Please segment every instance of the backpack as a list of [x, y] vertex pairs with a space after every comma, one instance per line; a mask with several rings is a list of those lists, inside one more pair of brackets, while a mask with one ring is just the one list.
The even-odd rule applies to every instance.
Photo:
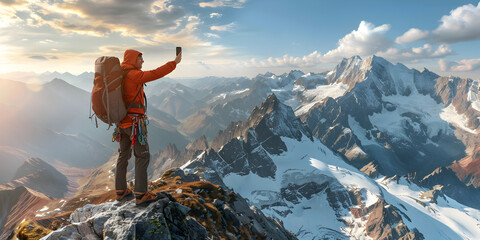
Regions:
[[[132, 102], [127, 107], [124, 100], [123, 93], [123, 82], [128, 71], [123, 72], [121, 68], [119, 59], [117, 57], [107, 56], [102, 56], [95, 60], [95, 71], [94, 84], [91, 95], [91, 108], [94, 112], [94, 115], [90, 115], [90, 120], [95, 115], [108, 125], [108, 128], [124, 119], [128, 111], [139, 94], [141, 89], [139, 91]], [[96, 125], [98, 129], [98, 124], [96, 121]]]

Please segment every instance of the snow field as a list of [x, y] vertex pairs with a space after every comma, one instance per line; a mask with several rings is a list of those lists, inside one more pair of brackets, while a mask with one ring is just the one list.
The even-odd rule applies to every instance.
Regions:
[[402, 177], [397, 184], [396, 181], [385, 181], [385, 178], [382, 177], [375, 180], [384, 188], [384, 197], [387, 202], [395, 206], [408, 215], [410, 221], [402, 216], [404, 223], [411, 229], [416, 228], [424, 235], [425, 239], [480, 239], [480, 211], [465, 206], [446, 196], [446, 200], [439, 196], [436, 203], [430, 203], [424, 199], [420, 199], [421, 194], [429, 189], [421, 188], [407, 181]]

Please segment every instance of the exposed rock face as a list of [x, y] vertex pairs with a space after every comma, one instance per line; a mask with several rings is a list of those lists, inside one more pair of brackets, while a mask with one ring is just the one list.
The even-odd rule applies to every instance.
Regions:
[[361, 143], [348, 127], [348, 116], [349, 112], [339, 105], [337, 101], [328, 97], [321, 103], [312, 108], [307, 114], [301, 117], [301, 118], [311, 130], [314, 137], [318, 138], [328, 147], [346, 156], [350, 163], [358, 168], [362, 167], [370, 162], [375, 160], [364, 153], [354, 154], [350, 154], [348, 153], [358, 147], [362, 148]]
[[468, 186], [472, 186], [476, 188], [480, 188], [480, 148], [477, 148], [473, 155], [465, 157], [465, 158], [459, 161], [454, 162], [449, 168], [453, 170], [456, 174], [458, 178]]
[[202, 151], [208, 149], [208, 143], [207, 138], [203, 135], [191, 143], [187, 145], [187, 147], [185, 148], [192, 150], [198, 150]]
[[249, 207], [242, 197], [231, 192], [226, 192], [220, 187], [207, 182], [198, 182], [198, 176], [186, 174], [181, 169], [173, 169], [166, 172], [159, 181], [153, 183], [155, 190], [163, 198], [146, 206], [136, 206], [131, 198], [121, 202], [109, 202], [96, 205], [87, 205], [74, 211], [70, 216], [71, 224], [49, 234], [44, 239], [81, 239], [85, 237], [89, 239], [209, 239], [231, 238], [258, 239], [296, 239], [293, 234], [285, 230], [281, 224], [266, 216], [257, 209]]
[[149, 205], [143, 208], [138, 207], [132, 202], [116, 207], [114, 203], [106, 203], [98, 205], [87, 205], [73, 212], [70, 219], [73, 224], [51, 233], [44, 238], [45, 240], [66, 238], [75, 239], [82, 239], [83, 236], [89, 239], [189, 239], [190, 234], [189, 229], [204, 230], [196, 233], [202, 239], [206, 239], [207, 233], [205, 228], [198, 228], [199, 223], [191, 219], [186, 220], [186, 214], [190, 209], [172, 201], [166, 196], [164, 198]]
[[424, 239], [423, 235], [416, 230], [410, 231], [406, 225], [404, 224], [401, 216], [399, 213], [400, 210], [388, 204], [384, 201], [379, 201], [373, 205], [366, 211], [370, 213], [368, 218], [366, 230], [367, 230], [368, 235], [374, 239]]
[[[254, 108], [248, 120], [244, 122], [231, 123], [226, 129], [217, 133], [212, 143], [212, 148], [217, 151], [233, 138], [242, 137], [244, 139], [248, 139], [249, 130], [253, 128], [255, 136], [263, 146], [265, 140], [265, 145], [275, 145], [276, 142], [268, 143], [274, 135], [294, 138], [298, 140], [304, 135], [311, 138], [311, 134], [307, 127], [298, 119], [295, 116], [292, 109], [280, 102], [274, 94], [273, 94], [268, 97], [266, 101], [259, 106]], [[274, 139], [273, 141], [279, 141]]]
[[435, 188], [432, 190], [427, 191], [423, 193], [420, 197], [420, 199], [426, 199], [431, 203], [437, 203], [437, 198], [440, 197], [444, 198], [445, 200], [445, 197], [443, 193], [441, 191], [443, 187], [444, 186], [441, 186], [437, 188], [433, 187]]
[[455, 199], [459, 202], [468, 206], [476, 208], [480, 208], [480, 203], [478, 200], [480, 197], [480, 190], [470, 185], [467, 185], [460, 180], [452, 169], [444, 167], [440, 167], [422, 179], [421, 180], [413, 178], [412, 179], [420, 185], [425, 187], [432, 188], [437, 185], [443, 186], [440, 192], [449, 196]]
[[[302, 121], [306, 123], [315, 137], [321, 140], [327, 146], [345, 156], [351, 164], [361, 169], [368, 164], [375, 164], [380, 173], [387, 176], [402, 175], [415, 171], [419, 174], [424, 176], [440, 166], [448, 166], [455, 160], [463, 158], [465, 150], [470, 153], [479, 140], [479, 135], [468, 132], [478, 128], [480, 114], [471, 103], [478, 92], [478, 83], [470, 79], [448, 78], [442, 78], [426, 69], [420, 72], [414, 69], [409, 69], [401, 64], [394, 65], [382, 58], [374, 56], [363, 60], [358, 57], [343, 60], [335, 69], [327, 74], [328, 84], [335, 84], [340, 83], [348, 85], [349, 89], [344, 95], [336, 99], [327, 98], [322, 102], [317, 104], [301, 117]], [[402, 102], [411, 97], [432, 101], [430, 109], [436, 104], [454, 108], [457, 114], [466, 118], [469, 131], [465, 131], [460, 128], [454, 131], [450, 125], [439, 117], [443, 110], [426, 114]], [[382, 119], [382, 115], [398, 118], [399, 125], [397, 130], [382, 129], [376, 125]], [[442, 124], [446, 126], [434, 134], [432, 131], [437, 131], [435, 124]], [[433, 125], [430, 119], [433, 117], [439, 118]]]
[[308, 129], [294, 114], [292, 109], [279, 101], [273, 93], [267, 99], [261, 106], [255, 107], [247, 121], [243, 122], [231, 123], [228, 128], [218, 133], [212, 143], [212, 149], [201, 155], [198, 162], [194, 163], [197, 166], [203, 165], [217, 170], [220, 175], [208, 180], [221, 185], [221, 181], [215, 181], [219, 177], [223, 177], [224, 174], [233, 173], [247, 174], [252, 172], [262, 177], [274, 177], [276, 168], [268, 154], [279, 154], [287, 150], [286, 146], [280, 137], [287, 137], [299, 140], [304, 136], [312, 139], [311, 133]]

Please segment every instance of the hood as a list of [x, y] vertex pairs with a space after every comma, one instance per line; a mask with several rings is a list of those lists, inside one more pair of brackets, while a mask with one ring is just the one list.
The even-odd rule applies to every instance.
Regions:
[[137, 57], [142, 54], [141, 52], [131, 49], [129, 49], [125, 51], [124, 55], [124, 59], [121, 65], [122, 70], [135, 69], [137, 69], [136, 64]]

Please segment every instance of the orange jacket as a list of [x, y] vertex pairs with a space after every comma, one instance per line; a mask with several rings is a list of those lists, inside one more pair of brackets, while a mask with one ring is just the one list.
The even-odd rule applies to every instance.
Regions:
[[[147, 71], [142, 71], [136, 67], [137, 57], [142, 54], [138, 51], [129, 49], [124, 52], [124, 59], [121, 65], [122, 71], [130, 70], [125, 77], [124, 82], [124, 90], [123, 88], [124, 99], [127, 107], [134, 99], [140, 88], [141, 88], [140, 92], [136, 98], [134, 102], [145, 106], [143, 84], [163, 77], [173, 71], [176, 67], [176, 63], [173, 61], [168, 62], [164, 65], [153, 70]], [[127, 128], [132, 126], [132, 116], [128, 115], [118, 124], [122, 128]], [[132, 108], [127, 112], [134, 114], [145, 114], [145, 109], [141, 108]]]

